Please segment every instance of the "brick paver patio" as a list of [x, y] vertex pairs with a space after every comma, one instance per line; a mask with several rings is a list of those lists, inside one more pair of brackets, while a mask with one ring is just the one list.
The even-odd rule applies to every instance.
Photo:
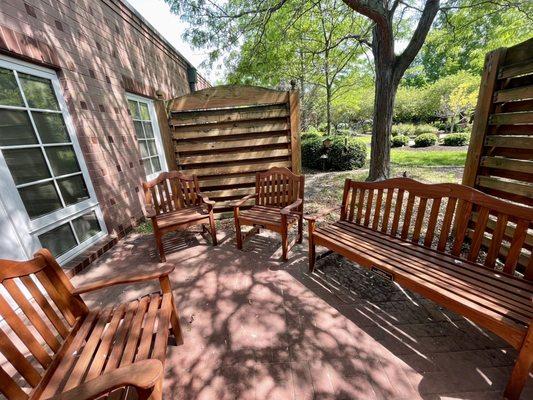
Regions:
[[[171, 277], [184, 331], [184, 346], [169, 346], [166, 368], [165, 399], [296, 399], [499, 399], [510, 372], [516, 352], [498, 338], [468, 321], [390, 283], [378, 282], [369, 273], [353, 266], [353, 272], [361, 278], [356, 290], [347, 290], [320, 272], [311, 276], [307, 274], [306, 245], [296, 246], [287, 264], [279, 263], [280, 241], [263, 233], [246, 244], [243, 252], [236, 250], [232, 233], [219, 232], [220, 246], [212, 248], [200, 234], [189, 233], [171, 236], [168, 241], [167, 263], [175, 263], [176, 269]], [[156, 255], [152, 237], [131, 234], [96, 263], [73, 279], [75, 284], [101, 277], [156, 267]], [[100, 291], [84, 297], [91, 305], [108, 305], [147, 293], [146, 284], [137, 284]], [[521, 398], [533, 398], [533, 382], [531, 378]], [[327, 256], [317, 266], [335, 262], [335, 256]], [[149, 286], [154, 289], [159, 286], [155, 283]]]

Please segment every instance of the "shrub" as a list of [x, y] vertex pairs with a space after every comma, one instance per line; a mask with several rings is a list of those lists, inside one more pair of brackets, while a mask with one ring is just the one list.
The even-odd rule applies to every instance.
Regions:
[[344, 136], [336, 136], [332, 138], [332, 144], [328, 151], [328, 160], [327, 164], [329, 169], [339, 171], [350, 170], [363, 167], [365, 163], [367, 154], [367, 146], [362, 142], [356, 138]]
[[439, 131], [438, 130], [435, 126], [427, 124], [420, 124], [414, 126], [414, 135], [416, 136], [427, 133], [436, 133]]
[[310, 137], [320, 137], [324, 134], [314, 127], [310, 126], [306, 131], [301, 134], [301, 139], [304, 140]]
[[400, 147], [408, 145], [409, 141], [409, 137], [405, 135], [399, 135], [391, 138], [391, 147]]
[[445, 136], [443, 140], [443, 144], [446, 146], [463, 146], [469, 143], [469, 135], [465, 133], [455, 133], [453, 134], [449, 134]]
[[323, 152], [323, 138], [315, 135], [302, 138], [301, 146], [301, 150], [302, 162], [303, 166], [310, 168], [320, 168], [320, 157]]
[[415, 147], [427, 147], [432, 146], [436, 144], [438, 139], [436, 135], [432, 133], [424, 133], [419, 135], [414, 139], [415, 145]]
[[405, 135], [409, 136], [414, 135], [415, 129], [415, 125], [411, 124], [407, 124], [401, 123], [400, 124], [396, 124], [392, 126], [392, 136], [403, 135]]

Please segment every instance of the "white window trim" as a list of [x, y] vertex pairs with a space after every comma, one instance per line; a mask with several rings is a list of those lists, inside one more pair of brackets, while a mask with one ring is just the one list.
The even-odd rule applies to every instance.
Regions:
[[[164, 147], [156, 113], [154, 105], [154, 100], [149, 98], [130, 93], [126, 93], [127, 99], [142, 102], [147, 104], [152, 124], [156, 146], [161, 165], [161, 171], [151, 174], [146, 176], [146, 180], [149, 181], [156, 178], [160, 173], [164, 172], [168, 172], [168, 166], [165, 154]], [[136, 143], [138, 143], [137, 137], [134, 131]], [[139, 152], [140, 155], [140, 149]]]
[[[27, 213], [24, 205], [16, 188], [11, 174], [3, 156], [0, 151], [0, 182], [11, 182], [0, 191], [0, 198], [19, 237], [19, 242], [22, 243], [25, 254], [30, 258], [29, 249], [41, 247], [38, 235], [80, 215], [90, 211], [95, 211], [100, 226], [101, 232], [80, 244], [57, 258], [59, 264], [64, 264], [100, 239], [108, 233], [88, 171], [87, 166], [76, 135], [74, 125], [65, 101], [56, 72], [50, 69], [39, 66], [6, 56], [0, 55], [0, 67], [10, 69], [51, 80], [54, 89], [70, 140], [77, 158], [89, 195], [88, 199], [53, 212], [31, 220]], [[23, 226], [27, 229], [17, 229]]]

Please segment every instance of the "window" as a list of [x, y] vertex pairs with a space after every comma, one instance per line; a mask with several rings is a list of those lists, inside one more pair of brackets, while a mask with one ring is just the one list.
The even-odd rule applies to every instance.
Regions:
[[[6, 202], [10, 203], [12, 209], [25, 211], [26, 220], [23, 225], [27, 228], [27, 234], [33, 237], [37, 245], [49, 248], [55, 256], [65, 259], [75, 254], [82, 247], [103, 234], [101, 214], [88, 178], [82, 156], [63, 100], [60, 95], [58, 82], [55, 73], [23, 63], [0, 58], [0, 165], [2, 186], [7, 188]], [[16, 229], [23, 228], [17, 224]]]
[[166, 170], [165, 165], [164, 153], [159, 129], [156, 120], [154, 107], [152, 101], [135, 95], [127, 94], [128, 105], [133, 122], [136, 136], [139, 145], [139, 149], [145, 172], [147, 180], [155, 178], [161, 172]]

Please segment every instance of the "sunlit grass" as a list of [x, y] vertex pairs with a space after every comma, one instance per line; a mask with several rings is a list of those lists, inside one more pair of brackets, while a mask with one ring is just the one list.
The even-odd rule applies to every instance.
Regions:
[[393, 165], [404, 166], [451, 166], [464, 167], [467, 153], [466, 148], [453, 150], [433, 150], [396, 148], [391, 150], [391, 162]]

